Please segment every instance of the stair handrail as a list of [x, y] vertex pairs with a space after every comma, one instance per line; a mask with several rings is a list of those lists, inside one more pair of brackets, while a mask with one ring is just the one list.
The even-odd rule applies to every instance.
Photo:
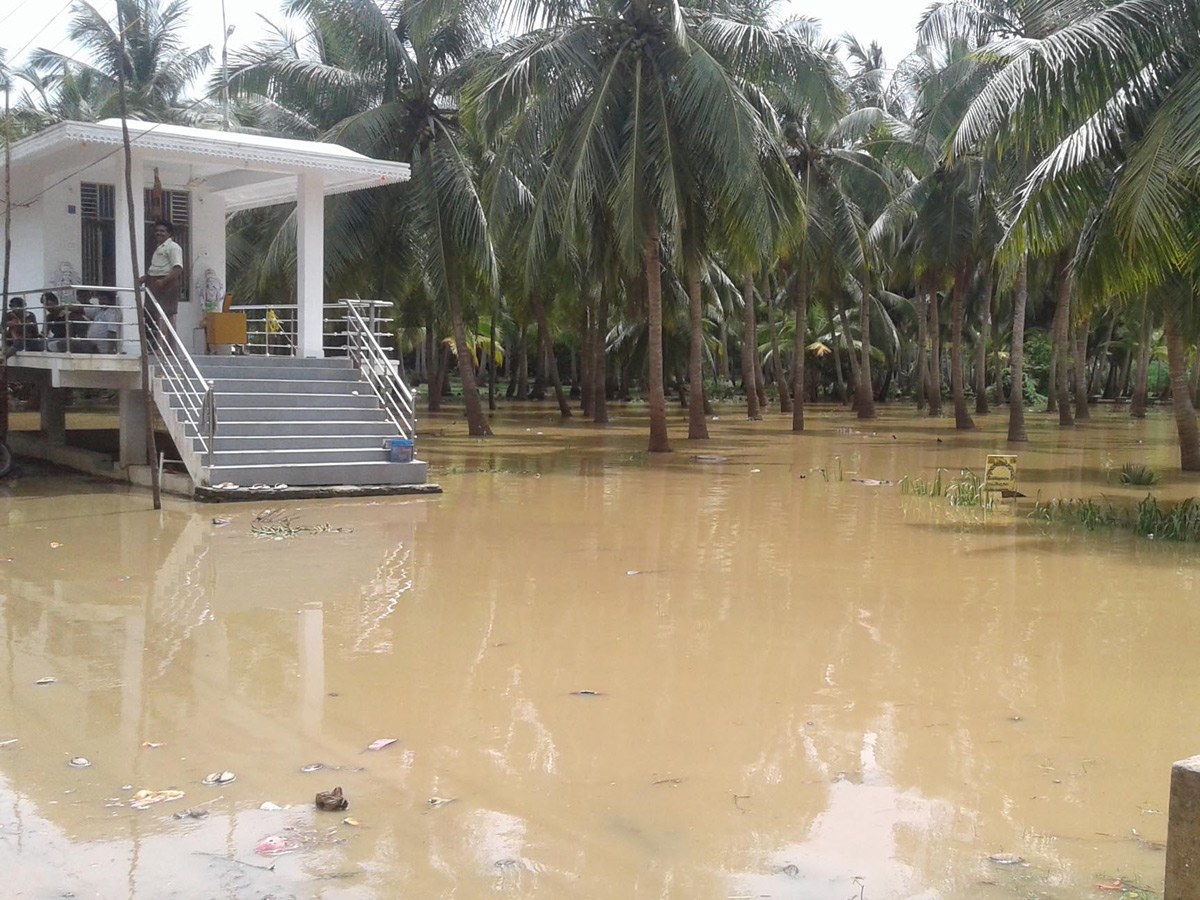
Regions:
[[415, 433], [415, 409], [413, 392], [400, 377], [392, 361], [387, 357], [372, 330], [356, 307], [357, 300], [343, 300], [348, 311], [347, 321], [348, 351], [354, 363], [370, 385], [386, 413], [403, 437], [411, 440]]
[[160, 370], [160, 375], [168, 392], [180, 398], [181, 410], [185, 425], [191, 424], [211, 467], [216, 425], [216, 412], [212, 382], [205, 378], [152, 291], [147, 287], [143, 287], [146, 330], [148, 349]]

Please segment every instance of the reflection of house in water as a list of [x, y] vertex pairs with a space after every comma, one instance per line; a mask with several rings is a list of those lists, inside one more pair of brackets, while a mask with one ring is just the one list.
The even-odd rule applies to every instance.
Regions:
[[[252, 536], [250, 511], [217, 528], [205, 514], [121, 512], [53, 523], [72, 555], [41, 554], [50, 561], [39, 568], [9, 564], [0, 605], [0, 664], [10, 688], [0, 696], [0, 741], [19, 728], [19, 745], [0, 753], [0, 772], [16, 795], [76, 839], [120, 840], [141, 832], [154, 818], [124, 810], [110, 818], [102, 811], [104, 798], [122, 795], [122, 784], [157, 789], [176, 785], [193, 797], [200, 778], [213, 769], [231, 768], [250, 776], [265, 752], [306, 761], [328, 745], [322, 733], [328, 703], [325, 674], [328, 653], [371, 652], [390, 646], [388, 615], [413, 583], [412, 546], [425, 509], [420, 503], [395, 503], [352, 532], [311, 534], [280, 540]], [[297, 525], [353, 518], [363, 523], [363, 507], [319, 506], [296, 514]], [[344, 635], [330, 624], [357, 621], [363, 634]], [[87, 756], [93, 767], [80, 771], [65, 766], [71, 756]], [[37, 526], [9, 521], [10, 535]], [[60, 803], [65, 789], [78, 790], [76, 802]], [[50, 674], [58, 684], [38, 687], [34, 681]], [[162, 751], [145, 748], [144, 741], [164, 744]], [[273, 778], [279, 776], [277, 759], [269, 761]]]

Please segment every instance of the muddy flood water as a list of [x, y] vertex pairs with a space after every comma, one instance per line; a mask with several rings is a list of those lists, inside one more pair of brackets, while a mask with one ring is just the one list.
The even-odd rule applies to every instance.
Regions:
[[[156, 514], [144, 493], [71, 476], [29, 473], [0, 489], [0, 894], [20, 898], [719, 898], [992, 900], [1148, 897], [1161, 890], [1170, 763], [1200, 751], [1200, 549], [1120, 534], [1082, 533], [1029, 520], [1026, 505], [986, 513], [851, 480], [932, 476], [937, 468], [982, 467], [985, 453], [1003, 449], [1004, 413], [982, 418], [974, 435], [896, 409], [865, 425], [840, 410], [811, 411], [809, 435], [792, 438], [778, 413], [755, 425], [727, 407], [702, 448], [687, 444], [673, 409], [674, 454], [650, 459], [637, 409], [604, 430], [537, 409], [500, 412], [494, 440], [472, 441], [452, 416], [424, 418], [418, 446], [444, 496], [285, 504], [254, 534], [264, 504], [207, 506], [171, 500]], [[1033, 413], [1030, 445], [1020, 449], [1020, 486], [1028, 495], [1139, 498], [1148, 490], [1117, 486], [1111, 468], [1131, 460], [1163, 468], [1162, 499], [1200, 493], [1200, 481], [1179, 476], [1172, 423], [1162, 412], [1141, 423], [1101, 408], [1092, 424], [1064, 433]], [[314, 810], [314, 793], [340, 786], [347, 811]], [[182, 790], [183, 798], [137, 805], [137, 791]], [[237, 779], [210, 787], [202, 779], [227, 771]]]

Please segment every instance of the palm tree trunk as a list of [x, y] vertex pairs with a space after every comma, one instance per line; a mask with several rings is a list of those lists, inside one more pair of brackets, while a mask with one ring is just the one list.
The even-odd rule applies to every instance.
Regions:
[[851, 377], [850, 394], [854, 398], [852, 408], [857, 408], [860, 377], [859, 359], [853, 346], [844, 300], [838, 296], [838, 307], [841, 329], [841, 336], [850, 364], [850, 373]]
[[718, 376], [722, 382], [731, 382], [731, 377], [728, 349], [729, 345], [728, 318], [722, 308], [719, 328], [718, 369]]
[[865, 272], [860, 307], [860, 323], [861, 363], [859, 367], [861, 378], [858, 384], [856, 405], [859, 419], [873, 419], [876, 415], [870, 353], [871, 349], [870, 328], [870, 319], [871, 297]]
[[940, 325], [940, 306], [934, 279], [930, 276], [928, 280], [927, 297], [930, 304], [930, 333], [931, 351], [929, 361], [929, 377], [928, 392], [929, 414], [932, 418], [942, 415], [941, 348]]
[[1010, 372], [1011, 386], [1009, 396], [1010, 410], [1008, 432], [1008, 439], [1011, 443], [1028, 441], [1025, 427], [1023, 367], [1025, 321], [1028, 292], [1028, 259], [1023, 256], [1018, 269], [1016, 287], [1013, 298], [1012, 343], [1010, 353]]
[[542, 360], [548, 377], [554, 389], [561, 417], [566, 418], [572, 418], [572, 413], [564, 393], [556, 359], [554, 355], [552, 343], [549, 338], [548, 316], [540, 290], [534, 290], [531, 297], [538, 324], [538, 332], [541, 339], [541, 345], [539, 349], [539, 355]]
[[458, 363], [469, 434], [478, 437], [490, 436], [492, 432], [483, 409], [475, 377], [473, 356], [466, 338], [461, 308], [456, 290], [452, 287], [447, 292], [447, 300], [451, 315], [458, 358]]
[[928, 305], [923, 286], [918, 284], [915, 301], [918, 323], [918, 338], [914, 370], [914, 392], [917, 411], [925, 410], [928, 380], [927, 364], [928, 316]]
[[1200, 345], [1198, 345], [1196, 357], [1192, 367], [1191, 384], [1191, 393], [1193, 405], [1200, 404]]
[[689, 349], [688, 374], [690, 398], [688, 440], [708, 439], [708, 434], [704, 406], [702, 309], [701, 296], [701, 280], [699, 268], [695, 262], [687, 266], [689, 309], [690, 342]]
[[1165, 325], [1165, 330], [1171, 386], [1172, 406], [1175, 417], [1180, 446], [1182, 471], [1200, 471], [1200, 424], [1197, 420], [1196, 410], [1192, 402], [1188, 383], [1185, 345], [1176, 316], [1168, 313]]
[[763, 275], [763, 295], [767, 305], [769, 334], [772, 359], [772, 375], [779, 397], [781, 413], [792, 413], [792, 402], [776, 334], [776, 322], [773, 292], [769, 288], [770, 280], [768, 275]]
[[608, 284], [602, 284], [598, 300], [594, 307], [596, 324], [593, 336], [593, 345], [594, 359], [591, 371], [593, 386], [592, 413], [595, 424], [608, 424], [609, 420], [607, 405], [607, 372], [606, 357], [608, 322]]
[[992, 297], [992, 302], [990, 310], [993, 371], [994, 394], [996, 405], [1002, 405], [1005, 401], [1005, 394], [1002, 379], [1002, 367], [1000, 347], [999, 315], [1000, 311], [999, 292], [994, 290]]
[[[1048, 375], [1046, 414], [1056, 413], [1058, 408], [1057, 397], [1057, 378], [1059, 354], [1059, 349], [1056, 344], [1052, 343]], [[1057, 330], [1057, 323], [1056, 318], [1051, 329], [1052, 341]]]
[[580, 325], [580, 400], [582, 416], [589, 419], [593, 413], [594, 390], [592, 373], [595, 358], [593, 340], [592, 315], [594, 307], [593, 300], [595, 295], [594, 288], [589, 287], [585, 293]]
[[793, 433], [804, 432], [805, 376], [806, 346], [806, 327], [808, 292], [808, 273], [806, 263], [800, 262], [795, 276], [794, 311], [795, 318], [794, 329], [793, 396], [792, 423]]
[[545, 391], [547, 380], [545, 347], [547, 339], [546, 330], [539, 322], [536, 327], [535, 342], [536, 346], [534, 372], [535, 376], [530, 398], [540, 402], [545, 399]]
[[993, 289], [993, 278], [990, 265], [988, 271], [982, 303], [981, 322], [979, 330], [979, 339], [977, 348], [976, 369], [976, 388], [975, 411], [977, 415], [985, 415], [990, 413], [987, 397], [987, 344], [991, 315], [991, 309]]
[[648, 376], [650, 425], [649, 452], [670, 452], [667, 427], [663, 374], [662, 283], [659, 253], [659, 230], [657, 213], [651, 211], [647, 225], [647, 234], [643, 253], [649, 333], [648, 359], [649, 369]]
[[847, 405], [847, 391], [841, 352], [840, 339], [831, 301], [827, 297], [824, 303], [831, 341], [835, 367], [837, 395], [840, 404]]
[[754, 284], [753, 273], [748, 271], [744, 276], [743, 289], [744, 314], [743, 319], [744, 328], [742, 356], [742, 367], [743, 383], [746, 395], [748, 421], [757, 421], [762, 419], [757, 390], [757, 372], [755, 346], [756, 342], [754, 316]]
[[493, 316], [490, 323], [490, 329], [488, 379], [488, 403], [489, 411], [496, 410], [495, 391], [497, 368], [495, 347], [496, 325], [500, 312], [500, 302], [498, 294]]
[[1081, 317], [1075, 328], [1075, 361], [1074, 366], [1075, 392], [1075, 413], [1076, 421], [1088, 421], [1090, 417], [1088, 402], [1089, 390], [1087, 368], [1087, 349], [1089, 329], [1089, 322]]
[[[755, 388], [758, 399], [760, 411], [764, 411], [768, 408], [769, 402], [765, 388], [765, 379], [762, 359], [757, 350], [756, 345], [753, 354], [755, 365]], [[755, 334], [757, 334], [757, 326], [755, 320]]]
[[1136, 362], [1135, 383], [1131, 400], [1130, 415], [1135, 418], [1145, 418], [1148, 400], [1149, 376], [1149, 366], [1153, 333], [1153, 323], [1148, 298], [1144, 298], [1140, 338]]
[[966, 407], [965, 388], [964, 384], [962, 335], [964, 322], [964, 296], [969, 283], [970, 269], [964, 265], [956, 271], [952, 299], [951, 385], [955, 414], [956, 428], [962, 430], [974, 429], [974, 423]]
[[523, 323], [520, 327], [520, 336], [518, 344], [517, 365], [517, 380], [516, 401], [528, 401], [530, 395], [528, 373], [529, 368], [528, 351], [528, 328]]
[[1057, 299], [1055, 321], [1055, 344], [1058, 350], [1056, 380], [1057, 403], [1060, 426], [1072, 426], [1074, 422], [1070, 400], [1069, 390], [1072, 370], [1071, 361], [1071, 293], [1070, 256], [1068, 252], [1060, 256], [1057, 274]]

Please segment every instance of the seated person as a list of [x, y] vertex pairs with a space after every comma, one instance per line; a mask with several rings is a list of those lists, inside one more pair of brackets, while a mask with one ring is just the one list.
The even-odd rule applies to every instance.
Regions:
[[89, 352], [88, 343], [86, 339], [92, 316], [97, 308], [90, 303], [91, 293], [80, 291], [77, 295], [77, 300], [68, 307], [67, 316], [68, 353], [82, 353]]
[[48, 352], [66, 352], [68, 348], [67, 339], [67, 328], [68, 322], [66, 310], [62, 307], [56, 294], [48, 291], [41, 296], [45, 320], [45, 347]]
[[9, 308], [5, 323], [7, 340], [14, 351], [43, 351], [43, 345], [36, 316], [25, 308], [25, 303], [23, 297], [17, 296], [10, 299]]
[[87, 333], [87, 342], [89, 346], [89, 352], [105, 354], [116, 354], [121, 352], [121, 327], [122, 319], [121, 310], [116, 307], [116, 294], [111, 291], [103, 291], [98, 294], [100, 306], [93, 314]]

